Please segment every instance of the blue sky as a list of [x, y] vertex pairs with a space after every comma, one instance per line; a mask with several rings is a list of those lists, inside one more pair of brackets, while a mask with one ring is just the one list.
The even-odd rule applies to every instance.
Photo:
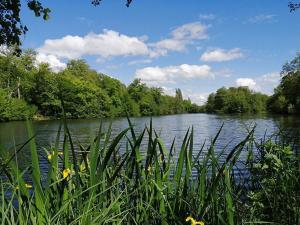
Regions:
[[281, 0], [190, 0], [186, 1], [172, 0], [134, 0], [130, 7], [126, 8], [123, 0], [103, 0], [100, 6], [94, 7], [87, 1], [69, 1], [65, 0], [55, 1], [43, 1], [52, 11], [50, 20], [45, 22], [34, 17], [30, 11], [25, 8], [22, 13], [23, 23], [29, 26], [29, 31], [24, 38], [23, 47], [35, 49], [38, 53], [38, 62], [48, 62], [53, 69], [57, 71], [64, 68], [67, 61], [71, 59], [83, 58], [96, 70], [117, 78], [128, 85], [135, 78], [140, 78], [145, 82], [150, 85], [163, 87], [167, 94], [174, 94], [174, 88], [181, 88], [185, 97], [190, 97], [194, 102], [203, 103], [208, 94], [223, 86], [248, 86], [253, 90], [271, 94], [280, 79], [279, 74], [282, 64], [291, 59], [300, 51], [300, 11], [290, 13], [287, 6], [289, 1]]

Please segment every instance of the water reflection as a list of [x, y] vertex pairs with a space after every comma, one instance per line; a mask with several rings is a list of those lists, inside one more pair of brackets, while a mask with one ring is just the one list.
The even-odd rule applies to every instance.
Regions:
[[[160, 135], [162, 139], [168, 148], [170, 147], [174, 137], [176, 137], [175, 145], [178, 150], [188, 128], [194, 127], [194, 143], [195, 155], [206, 139], [208, 145], [211, 139], [215, 136], [220, 126], [224, 123], [223, 129], [217, 143], [217, 150], [221, 150], [228, 145], [228, 150], [232, 146], [240, 142], [247, 134], [247, 130], [256, 125], [255, 135], [257, 139], [263, 138], [265, 134], [269, 136], [274, 133], [282, 130], [286, 137], [297, 141], [299, 147], [300, 133], [300, 117], [292, 116], [245, 115], [230, 115], [190, 114], [162, 116], [153, 118], [153, 126]], [[47, 162], [43, 148], [49, 148], [55, 141], [60, 121], [56, 120], [50, 121], [33, 121], [33, 127], [36, 134], [36, 139], [41, 160], [42, 171], [47, 169]], [[25, 122], [9, 122], [7, 123], [0, 123], [0, 147], [6, 151], [15, 151], [19, 145], [28, 140], [28, 136]], [[97, 132], [99, 127], [100, 119], [91, 119], [89, 120], [69, 120], [68, 125], [73, 137], [75, 143], [79, 143], [86, 147], [90, 143]], [[111, 120], [107, 119], [103, 120], [103, 130], [106, 130], [112, 121], [112, 137], [129, 126], [125, 117]], [[135, 128], [139, 133], [144, 129], [145, 125], [149, 125], [150, 117], [141, 117], [132, 119]], [[25, 148], [18, 156], [18, 160], [23, 166], [28, 165], [29, 161], [29, 149]], [[63, 142], [63, 135], [59, 141]]]

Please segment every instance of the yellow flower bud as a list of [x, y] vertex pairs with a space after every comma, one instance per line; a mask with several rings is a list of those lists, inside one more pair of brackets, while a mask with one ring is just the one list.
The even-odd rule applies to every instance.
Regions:
[[71, 170], [68, 168], [67, 168], [63, 170], [63, 178], [65, 179], [71, 174]]

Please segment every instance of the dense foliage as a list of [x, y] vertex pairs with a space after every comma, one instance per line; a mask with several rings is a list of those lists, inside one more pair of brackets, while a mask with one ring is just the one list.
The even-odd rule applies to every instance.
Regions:
[[273, 112], [278, 113], [291, 113], [300, 114], [300, 53], [290, 62], [286, 63], [283, 67], [281, 74], [282, 78], [279, 86], [275, 89], [274, 94], [268, 101], [268, 109]]
[[299, 202], [300, 198], [300, 173], [299, 169], [300, 163], [300, 158], [295, 155], [291, 147], [286, 145], [275, 143], [270, 140], [259, 144], [258, 143], [256, 154], [250, 154], [248, 166], [251, 174], [251, 180], [252, 190], [248, 193], [251, 219], [252, 218], [257, 221], [272, 221], [278, 224], [300, 224], [300, 206]]
[[148, 87], [139, 80], [135, 80], [127, 87], [118, 80], [90, 69], [86, 62], [82, 60], [71, 60], [67, 65], [66, 69], [58, 73], [51, 71], [47, 64], [36, 65], [35, 60], [35, 53], [32, 51], [27, 51], [18, 57], [12, 54], [0, 55], [0, 121], [11, 120], [19, 120], [27, 118], [31, 118], [35, 115], [47, 117], [60, 117], [62, 114], [62, 102], [64, 105], [64, 109], [68, 118], [114, 117], [125, 116], [127, 111], [129, 115], [136, 116], [143, 116], [172, 114], [188, 112], [199, 112], [199, 106], [192, 104], [190, 100], [184, 100], [180, 89], [177, 90], [175, 97], [164, 95], [162, 88]]
[[[48, 155], [43, 159], [38, 154], [34, 139], [30, 141], [29, 154], [31, 159], [25, 166], [18, 162], [18, 156], [25, 147], [20, 145], [14, 152], [3, 148], [0, 152], [0, 221], [4, 224], [18, 225], [49, 224], [97, 225], [102, 224], [159, 224], [190, 225], [217, 224], [221, 225], [250, 224], [275, 224], [294, 225], [300, 223], [300, 170], [300, 158], [296, 157], [289, 146], [267, 140], [255, 140], [254, 129], [250, 130], [247, 136], [238, 144], [230, 149], [225, 149], [217, 143], [222, 127], [209, 145], [195, 146], [193, 129], [187, 131], [181, 146], [178, 150], [174, 144], [168, 149], [151, 124], [141, 132], [136, 132], [129, 121], [129, 127], [111, 138], [111, 127], [103, 133], [100, 126], [97, 136], [88, 147], [74, 141], [65, 122], [63, 132], [58, 132], [57, 139], [52, 148], [44, 148]], [[39, 162], [44, 162], [43, 168], [49, 167], [46, 171], [41, 169]], [[244, 157], [247, 152], [249, 156], [247, 162]], [[34, 135], [29, 131], [29, 138]]]
[[296, 3], [290, 2], [288, 5], [290, 9], [291, 12], [295, 11], [300, 8], [300, 3]]
[[[0, 5], [0, 45], [11, 46], [16, 46], [17, 52], [20, 52], [19, 46], [21, 45], [21, 41], [20, 36], [26, 33], [28, 30], [27, 26], [22, 24], [20, 16], [21, 10], [22, 5], [20, 0], [1, 0]], [[45, 21], [49, 18], [50, 9], [43, 7], [39, 1], [35, 0], [27, 0], [27, 6], [30, 10], [34, 12], [35, 16], [38, 17], [42, 16]]]
[[217, 90], [216, 92], [209, 95], [207, 102], [205, 106], [206, 111], [212, 113], [218, 112], [219, 113], [257, 113], [266, 111], [266, 103], [268, 96], [263, 94], [251, 91], [246, 87], [240, 87], [234, 88], [236, 87], [224, 88], [224, 87]]

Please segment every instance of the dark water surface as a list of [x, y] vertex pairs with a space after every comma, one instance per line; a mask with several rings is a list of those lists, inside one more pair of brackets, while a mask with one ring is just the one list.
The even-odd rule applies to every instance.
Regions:
[[[292, 116], [246, 115], [235, 115], [231, 116], [223, 115], [197, 114], [183, 114], [181, 115], [176, 115], [153, 117], [153, 126], [160, 135], [167, 147], [171, 145], [174, 137], [176, 137], [176, 147], [178, 150], [188, 128], [194, 127], [194, 154], [196, 154], [205, 140], [209, 143], [211, 139], [215, 136], [220, 127], [224, 122], [224, 127], [218, 140], [217, 145], [217, 151], [229, 144], [228, 151], [230, 147], [238, 143], [246, 137], [248, 129], [256, 125], [255, 135], [257, 139], [263, 138], [266, 133], [268, 136], [280, 130], [288, 131], [290, 136], [300, 140], [300, 117]], [[36, 140], [41, 158], [42, 170], [47, 168], [47, 162], [44, 149], [54, 144], [60, 122], [61, 121], [55, 120], [49, 121], [36, 121], [32, 122], [34, 130], [36, 134]], [[24, 143], [28, 138], [26, 122], [8, 122], [6, 123], [0, 123], [0, 147], [5, 151], [15, 151], [17, 145]], [[101, 119], [83, 119], [81, 120], [69, 120], [68, 125], [75, 143], [80, 143], [85, 146], [89, 144], [98, 131]], [[107, 128], [112, 121], [112, 136], [114, 136], [124, 129], [128, 127], [127, 118], [118, 118], [110, 120], [107, 119], [103, 120], [104, 128]], [[132, 119], [133, 124], [138, 132], [142, 131], [145, 125], [149, 125], [150, 117], [141, 117]], [[18, 161], [24, 164], [29, 163], [29, 149], [26, 148], [18, 154]]]

